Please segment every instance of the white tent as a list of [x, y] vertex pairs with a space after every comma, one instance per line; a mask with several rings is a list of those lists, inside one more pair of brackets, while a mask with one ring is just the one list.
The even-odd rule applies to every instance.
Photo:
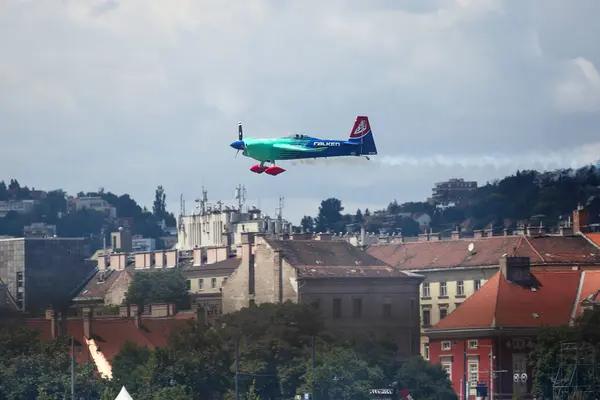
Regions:
[[123, 386], [119, 394], [116, 398], [115, 400], [133, 400], [132, 398], [129, 394], [124, 386]]

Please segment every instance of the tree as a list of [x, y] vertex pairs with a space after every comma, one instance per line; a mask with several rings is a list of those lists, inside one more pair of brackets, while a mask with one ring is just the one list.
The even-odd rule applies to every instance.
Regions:
[[360, 224], [363, 223], [364, 219], [364, 216], [360, 209], [357, 209], [354, 220], [355, 222]]
[[398, 203], [397, 200], [394, 200], [388, 205], [387, 210], [388, 214], [393, 215], [395, 215], [401, 212], [402, 208]]
[[142, 307], [147, 304], [156, 303], [175, 303], [181, 309], [189, 308], [189, 293], [187, 285], [187, 279], [179, 269], [169, 269], [149, 273], [139, 272], [134, 275], [130, 286], [127, 292], [125, 301], [129, 304], [136, 304]]
[[308, 233], [313, 233], [314, 229], [315, 223], [313, 218], [309, 216], [304, 216], [301, 221], [300, 225], [302, 229], [303, 232]]
[[419, 356], [412, 358], [403, 364], [401, 368], [397, 371], [396, 380], [400, 388], [408, 389], [412, 397], [416, 399], [429, 400], [457, 400], [458, 398], [454, 390], [446, 372], [442, 369], [440, 365], [433, 365]]
[[0, 182], [0, 201], [4, 201], [8, 199], [8, 190], [5, 182], [3, 180], [1, 181]]
[[160, 221], [165, 219], [166, 213], [166, 195], [162, 186], [158, 186], [155, 192], [155, 199], [153, 205], [153, 213], [156, 219]]
[[17, 190], [17, 192], [20, 188], [20, 185], [18, 181], [15, 179], [11, 179], [8, 188], [10, 190]]
[[142, 347], [134, 343], [127, 341], [123, 346], [118, 354], [114, 358], [112, 362], [112, 368], [113, 378], [117, 386], [121, 387], [124, 386], [133, 393], [139, 390], [139, 385], [142, 379], [140, 371], [138, 367], [147, 363], [150, 357], [150, 351], [146, 346]]
[[329, 198], [321, 202], [316, 223], [316, 228], [318, 232], [333, 231], [338, 231], [342, 230], [338, 223], [342, 220], [342, 215], [341, 213], [344, 209], [340, 200], [336, 198]]

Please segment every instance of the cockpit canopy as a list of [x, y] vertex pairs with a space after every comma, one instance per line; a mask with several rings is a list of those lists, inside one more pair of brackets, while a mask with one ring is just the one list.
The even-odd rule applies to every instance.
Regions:
[[307, 135], [301, 134], [291, 134], [287, 136], [286, 137], [286, 138], [297, 139], [311, 139], [313, 138]]

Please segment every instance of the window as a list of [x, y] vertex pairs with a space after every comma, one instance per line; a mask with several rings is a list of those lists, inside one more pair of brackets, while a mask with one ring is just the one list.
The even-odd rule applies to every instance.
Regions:
[[468, 371], [468, 381], [470, 385], [470, 387], [476, 387], [478, 382], [478, 363], [476, 362], [469, 362]]
[[456, 291], [458, 296], [464, 296], [464, 281], [461, 280], [456, 282]]
[[478, 349], [478, 340], [469, 340], [468, 343], [468, 348], [471, 349]]
[[447, 296], [447, 288], [446, 283], [447, 282], [443, 281], [439, 283], [440, 287], [440, 296], [443, 297]]
[[215, 289], [217, 284], [217, 280], [216, 278], [212, 278], [211, 281], [211, 288]]
[[203, 279], [199, 279], [198, 282], [198, 284], [199, 290], [203, 290], [204, 288], [204, 281]]
[[440, 308], [440, 320], [444, 319], [448, 314], [448, 309], [444, 307], [445, 308]]
[[392, 314], [391, 305], [390, 303], [386, 303], [388, 304], [383, 304], [383, 316], [386, 318], [390, 318]]
[[362, 314], [362, 299], [358, 298], [357, 299], [353, 299], [353, 317], [356, 318], [360, 318]]
[[480, 289], [481, 285], [481, 281], [478, 279], [473, 281], [474, 287], [474, 291], [476, 291]]
[[448, 377], [451, 382], [452, 379], [452, 373], [451, 375], [452, 370], [452, 366], [451, 362], [445, 362], [440, 365], [442, 365], [442, 369], [448, 374]]
[[315, 299], [312, 301], [312, 305], [313, 309], [318, 310], [320, 309], [320, 299]]
[[423, 309], [423, 326], [425, 326], [426, 327], [431, 325], [431, 310], [429, 309]]
[[427, 283], [423, 283], [422, 292], [422, 297], [429, 298], [430, 296], [430, 283], [426, 282]]
[[451, 341], [442, 341], [441, 343], [441, 347], [442, 351], [450, 351], [451, 349]]
[[429, 360], [429, 343], [424, 343], [423, 346], [423, 357], [425, 360]]
[[341, 299], [337, 298], [338, 299], [333, 299], [333, 318], [340, 318], [342, 313], [342, 308]]

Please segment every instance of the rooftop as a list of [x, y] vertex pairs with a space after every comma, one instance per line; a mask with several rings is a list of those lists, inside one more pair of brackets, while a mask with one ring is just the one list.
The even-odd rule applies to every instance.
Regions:
[[241, 262], [241, 259], [236, 257], [230, 257], [228, 259], [214, 263], [201, 265], [202, 266], [191, 266], [182, 270], [187, 278], [197, 278], [221, 276], [228, 276], [235, 271]]
[[[477, 239], [469, 238], [454, 240], [424, 241], [378, 245], [371, 245], [366, 251], [371, 255], [391, 265], [401, 269], [410, 270], [463, 267], [495, 266], [503, 255], [530, 257], [532, 264], [600, 264], [600, 250], [580, 235], [568, 236], [550, 236], [530, 237], [523, 235], [516, 236], [496, 236]], [[473, 251], [469, 251], [469, 246], [473, 242]]]
[[406, 278], [419, 276], [411, 273], [400, 271], [393, 267], [344, 241], [306, 240], [279, 240], [265, 239], [269, 245], [275, 249], [283, 252], [284, 259], [292, 266], [297, 269], [299, 277], [304, 278], [343, 277], [390, 277]]
[[501, 272], [497, 273], [477, 291], [467, 299], [454, 311], [428, 331], [440, 330], [456, 330], [480, 328], [526, 328], [547, 326], [558, 326], [568, 324], [581, 313], [580, 303], [585, 298], [596, 293], [600, 287], [600, 271], [555, 271], [537, 272], [533, 271], [530, 285], [519, 284], [508, 281]]

